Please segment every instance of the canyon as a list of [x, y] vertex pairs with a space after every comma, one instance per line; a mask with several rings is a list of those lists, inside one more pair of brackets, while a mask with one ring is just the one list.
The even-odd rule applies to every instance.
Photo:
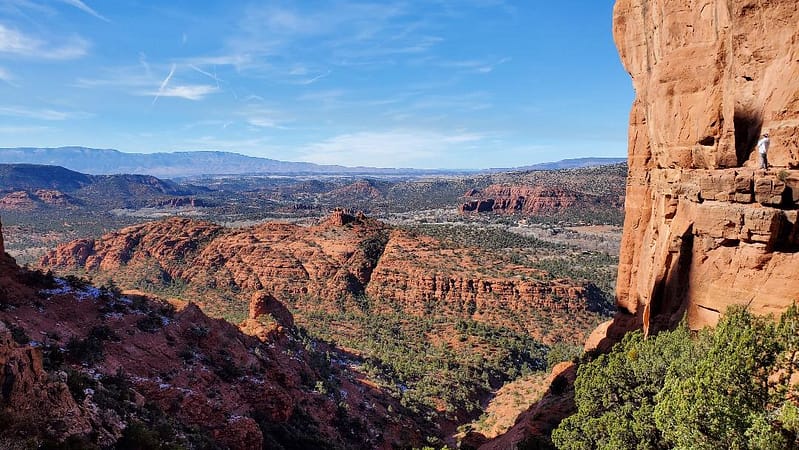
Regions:
[[[290, 325], [290, 316], [278, 324], [264, 318], [275, 311], [261, 299], [254, 299], [244, 332], [224, 320], [208, 318], [195, 304], [184, 304], [177, 308], [159, 299], [139, 293], [122, 294], [114, 288], [92, 286], [73, 278], [55, 278], [48, 274], [21, 268], [8, 256], [0, 252], [0, 378], [3, 387], [0, 404], [4, 419], [0, 432], [0, 447], [12, 449], [32, 445], [66, 445], [87, 449], [120, 445], [149, 446], [151, 442], [182, 446], [215, 445], [232, 449], [294, 448], [298, 445], [316, 448], [392, 448], [396, 446], [419, 445], [430, 431], [423, 422], [416, 422], [395, 399], [366, 381], [344, 354], [310, 341]], [[0, 251], [4, 248], [0, 229]]]
[[607, 309], [596, 287], [585, 281], [553, 278], [546, 271], [518, 263], [511, 264], [489, 251], [447, 245], [438, 239], [415, 232], [391, 227], [364, 215], [337, 210], [313, 227], [273, 222], [252, 227], [231, 229], [207, 222], [184, 218], [175, 218], [128, 227], [96, 239], [77, 240], [60, 246], [43, 257], [40, 266], [54, 270], [91, 276], [95, 281], [111, 280], [126, 288], [161, 289], [177, 284], [186, 287], [179, 297], [191, 299], [213, 315], [243, 319], [249, 297], [256, 292], [267, 293], [289, 306], [301, 310], [337, 310], [336, 299], [364, 296], [373, 299], [378, 309], [392, 303], [412, 315], [423, 316], [433, 308], [442, 315], [465, 318], [506, 327], [527, 333], [547, 343], [564, 339], [579, 345], [599, 313]]
[[[613, 32], [621, 59], [631, 77], [636, 94], [630, 115], [625, 216], [616, 292], [617, 314], [594, 331], [585, 346], [590, 356], [607, 351], [629, 331], [642, 329], [645, 335], [674, 328], [683, 319], [692, 330], [715, 325], [730, 305], [742, 305], [755, 314], [778, 316], [799, 298], [797, 222], [799, 191], [799, 30], [795, 26], [797, 14], [795, 1], [764, 2], [700, 0], [617, 0], [614, 7]], [[543, 399], [530, 407], [507, 433], [482, 445], [481, 449], [499, 449], [528, 443], [548, 434], [560, 419], [574, 413], [573, 390], [555, 388], [554, 382]], [[760, 169], [754, 144], [765, 131], [770, 134], [769, 169]], [[573, 378], [576, 366], [558, 368], [564, 374]]]
[[[626, 185], [623, 234], [616, 292], [616, 315], [593, 331], [585, 345], [590, 356], [607, 350], [628, 331], [642, 329], [646, 335], [675, 327], [683, 318], [692, 330], [714, 325], [729, 306], [742, 304], [757, 314], [779, 314], [799, 298], [799, 96], [799, 34], [795, 1], [764, 2], [705, 0], [617, 0], [614, 10], [614, 35], [624, 67], [630, 73], [636, 94], [630, 113], [628, 175]], [[181, 298], [193, 298], [212, 315], [237, 317], [249, 331], [267, 341], [295, 323], [307, 323], [314, 312], [338, 327], [347, 313], [357, 308], [379, 311], [396, 308], [410, 316], [448, 315], [521, 331], [548, 345], [558, 339], [551, 329], [569, 326], [571, 342], [582, 341], [602, 306], [591, 302], [591, 285], [549, 276], [545, 270], [442, 243], [440, 239], [410, 229], [394, 229], [364, 215], [339, 210], [311, 227], [272, 222], [245, 228], [228, 228], [208, 222], [177, 218], [125, 228], [98, 239], [84, 239], [63, 245], [43, 258], [42, 266], [88, 275], [99, 281], [114, 280], [125, 287], [174, 289]], [[507, 433], [492, 440], [470, 435], [470, 443], [485, 449], [508, 448], [546, 434], [574, 409], [572, 397], [576, 365], [557, 365], [544, 398], [530, 407]], [[518, 185], [490, 183], [466, 191], [461, 212], [551, 212], [593, 201], [567, 186], [537, 190]], [[771, 135], [770, 169], [759, 169], [754, 144], [766, 130]], [[366, 201], [380, 198], [377, 186], [358, 182], [345, 192]], [[449, 349], [461, 350], [457, 339], [442, 339], [456, 328], [445, 328], [434, 336]], [[619, 195], [595, 201], [620, 205]], [[536, 319], [542, 310], [555, 315]]]

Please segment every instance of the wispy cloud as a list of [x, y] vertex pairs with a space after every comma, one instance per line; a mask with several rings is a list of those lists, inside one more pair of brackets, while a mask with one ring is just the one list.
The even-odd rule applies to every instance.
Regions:
[[0, 115], [7, 116], [50, 121], [61, 121], [71, 119], [82, 119], [92, 117], [92, 114], [78, 111], [63, 111], [51, 109], [35, 109], [26, 107], [6, 106], [0, 107]]
[[62, 44], [57, 45], [29, 35], [0, 23], [0, 53], [10, 54], [35, 59], [41, 59], [64, 60], [78, 58], [87, 54], [89, 47], [89, 43], [81, 37], [74, 36], [64, 39]]
[[[318, 5], [311, 8], [304, 7], [302, 3], [290, 3], [284, 6], [257, 4], [245, 9], [234, 33], [227, 39], [225, 56], [204, 57], [205, 61], [191, 61], [200, 67], [204, 63], [219, 63], [235, 65], [236, 69], [286, 75], [283, 81], [294, 84], [309, 84], [328, 76], [331, 69], [316, 70], [316, 75], [308, 77], [314, 72], [300, 66], [312, 60], [311, 66], [319, 67], [365, 65], [376, 63], [375, 59], [423, 53], [441, 42], [441, 38], [422, 31], [419, 20], [413, 15], [413, 9], [403, 2], [358, 2], [345, 0], [334, 4]], [[405, 32], [409, 27], [414, 28], [414, 32]]]
[[309, 78], [305, 78], [299, 79], [295, 82], [296, 84], [305, 85], [309, 85], [314, 83], [330, 75], [332, 72], [330, 69], [325, 72]]
[[16, 86], [15, 79], [13, 75], [6, 69], [4, 67], [0, 67], [0, 80], [9, 84], [9, 85]]
[[220, 82], [224, 82], [215, 74], [217, 73], [211, 73], [200, 68], [190, 63], [189, 67], [193, 70], [197, 72], [210, 78], [216, 82], [216, 87], [219, 88], [220, 86]]
[[67, 4], [75, 7], [97, 18], [106, 22], [110, 22], [110, 20], [103, 16], [80, 0], [60, 0]]
[[53, 130], [53, 127], [41, 126], [7, 126], [3, 125], [5, 126], [0, 126], [0, 134], [24, 134], [39, 133]]
[[[102, 78], [78, 78], [74, 83], [75, 87], [90, 89], [101, 87], [112, 88], [117, 88], [130, 95], [143, 96], [152, 96], [152, 104], [157, 103], [161, 97], [171, 97], [192, 100], [201, 100], [210, 94], [221, 91], [219, 82], [223, 81], [214, 74], [196, 67], [173, 63], [168, 66], [167, 73], [163, 79], [155, 78], [151, 72], [167, 68], [163, 65], [157, 66], [151, 66], [145, 54], [139, 53], [138, 64], [106, 68], [102, 70]], [[206, 83], [186, 82], [187, 79], [191, 81], [191, 77], [186, 77], [196, 72], [217, 81], [216, 85], [211, 85]]]
[[505, 57], [497, 60], [471, 60], [449, 61], [441, 61], [437, 64], [442, 67], [465, 71], [475, 73], [490, 73], [498, 66], [506, 63], [510, 61], [510, 58]]
[[303, 149], [302, 160], [324, 164], [342, 164], [352, 166], [370, 166], [385, 167], [389, 166], [424, 167], [434, 168], [446, 165], [445, 161], [453, 157], [453, 152], [464, 145], [473, 145], [484, 139], [483, 135], [466, 132], [449, 134], [420, 130], [392, 130], [386, 131], [342, 134], [308, 146]]
[[147, 60], [147, 55], [143, 52], [139, 52], [139, 63], [143, 68], [147, 76], [151, 78], [152, 74], [150, 66]]
[[197, 100], [201, 100], [210, 94], [217, 92], [219, 90], [215, 86], [209, 85], [179, 85], [175, 86], [168, 86], [163, 88], [156, 92], [145, 92], [140, 95], [155, 95], [153, 103], [160, 97], [174, 97], [197, 101]]
[[286, 114], [275, 109], [259, 105], [249, 105], [236, 115], [243, 117], [246, 123], [254, 127], [261, 128], [265, 128], [286, 129], [285, 124], [294, 120]]
[[180, 62], [187, 65], [192, 65], [200, 67], [211, 66], [233, 66], [238, 68], [245, 67], [252, 63], [252, 56], [245, 53], [228, 53], [230, 54], [206, 55], [194, 56], [177, 60]]

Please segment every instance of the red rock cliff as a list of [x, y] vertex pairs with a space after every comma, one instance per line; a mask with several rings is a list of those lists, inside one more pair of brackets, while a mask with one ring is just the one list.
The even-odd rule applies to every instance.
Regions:
[[[129, 227], [95, 240], [85, 239], [62, 245], [41, 259], [44, 267], [84, 270], [91, 274], [111, 276], [123, 286], [162, 285], [177, 279], [188, 285], [188, 296], [216, 315], [222, 307], [246, 310], [243, 302], [222, 301], [218, 294], [230, 290], [248, 298], [255, 292], [265, 292], [295, 308], [320, 308], [312, 299], [327, 299], [326, 308], [336, 309], [334, 300], [348, 296], [366, 294], [373, 298], [395, 301], [409, 312], [421, 315], [434, 305], [456, 315], [527, 331], [547, 343], [566, 326], [575, 328], [573, 341], [581, 342], [604, 306], [594, 287], [586, 282], [553, 278], [544, 271], [516, 265], [510, 266], [495, 254], [464, 248], [449, 248], [436, 239], [391, 228], [373, 219], [336, 209], [327, 220], [310, 227], [281, 223], [268, 223], [249, 228], [227, 229], [214, 224], [183, 218], [175, 218]], [[527, 320], [517, 320], [519, 314]]]
[[[748, 304], [757, 313], [777, 313], [799, 297], [799, 241], [796, 228], [799, 191], [799, 143], [799, 14], [795, 0], [776, 0], [767, 2], [704, 0], [617, 0], [614, 12], [614, 35], [623, 63], [633, 80], [636, 95], [630, 117], [629, 144], [629, 174], [625, 209], [626, 213], [617, 287], [618, 304], [622, 312], [614, 323], [617, 333], [638, 326], [654, 330], [672, 325], [686, 313], [693, 328], [713, 323], [730, 304]], [[771, 134], [770, 170], [758, 170], [754, 146], [760, 134], [767, 131]]]

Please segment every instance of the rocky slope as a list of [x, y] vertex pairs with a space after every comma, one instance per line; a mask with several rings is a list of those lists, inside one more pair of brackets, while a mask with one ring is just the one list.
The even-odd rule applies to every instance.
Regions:
[[[182, 218], [176, 218], [129, 227], [96, 240], [79, 240], [60, 246], [42, 259], [42, 266], [59, 270], [82, 270], [96, 277], [112, 278], [122, 285], [158, 288], [177, 283], [188, 290], [181, 295], [194, 297], [208, 311], [224, 314], [245, 309], [247, 304], [241, 301], [254, 292], [266, 292], [298, 309], [336, 309], [336, 299], [363, 295], [396, 303], [404, 310], [421, 317], [432, 306], [457, 316], [492, 323], [498, 323], [548, 339], [558, 324], [581, 324], [574, 329], [589, 327], [602, 307], [591, 284], [566, 279], [551, 279], [546, 272], [517, 264], [509, 265], [492, 253], [446, 247], [436, 239], [389, 227], [375, 220], [337, 210], [318, 225], [307, 227], [283, 223], [268, 223], [249, 228], [227, 229], [211, 223]], [[576, 331], [569, 339], [579, 340], [584, 332]], [[540, 321], [549, 322], [543, 332]]]
[[[797, 13], [795, 1], [781, 0], [755, 4], [747, 1], [681, 1], [617, 0], [614, 12], [614, 36], [623, 62], [632, 77], [636, 94], [630, 118], [629, 161], [626, 214], [617, 288], [618, 304], [622, 312], [607, 332], [614, 334], [640, 325], [651, 332], [674, 325], [686, 313], [692, 328], [714, 323], [730, 304], [745, 304], [758, 313], [778, 313], [799, 297], [797, 221], [799, 190], [799, 130], [799, 30], [795, 26]], [[754, 146], [761, 132], [771, 133], [770, 170], [758, 170]]]
[[32, 191], [16, 191], [8, 193], [4, 195], [0, 194], [0, 209], [15, 211], [31, 211], [40, 208], [53, 207], [64, 208], [75, 207], [81, 204], [80, 201], [58, 190], [44, 189], [39, 189]]
[[524, 173], [513, 173], [514, 177], [504, 180], [498, 174], [492, 183], [484, 186], [475, 185], [464, 193], [460, 200], [459, 211], [463, 214], [491, 213], [505, 215], [516, 215], [551, 218], [567, 221], [620, 224], [622, 219], [622, 211], [624, 199], [626, 164], [565, 170], [541, 171], [532, 171]]
[[493, 212], [501, 214], [544, 215], [554, 215], [571, 208], [579, 207], [583, 208], [610, 207], [621, 208], [623, 204], [623, 196], [602, 196], [587, 194], [559, 187], [529, 186], [512, 186], [492, 185], [482, 190], [471, 190], [465, 194], [465, 202], [460, 207], [461, 213], [480, 212]]
[[345, 356], [314, 344], [295, 330], [289, 316], [264, 299], [256, 297], [244, 327], [253, 337], [224, 321], [209, 318], [191, 303], [178, 310], [164, 302], [133, 294], [121, 295], [112, 288], [96, 288], [73, 279], [65, 280], [19, 268], [3, 251], [0, 232], [0, 407], [3, 419], [0, 429], [0, 447], [13, 449], [40, 445], [90, 449], [120, 445], [124, 448], [156, 448], [157, 443], [195, 448], [259, 449], [266, 448], [388, 448], [420, 445], [423, 432], [414, 421], [403, 417], [403, 408], [352, 369], [356, 365]]

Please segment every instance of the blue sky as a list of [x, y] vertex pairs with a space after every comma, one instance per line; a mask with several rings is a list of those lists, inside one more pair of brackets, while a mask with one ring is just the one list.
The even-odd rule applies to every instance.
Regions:
[[0, 0], [0, 147], [75, 145], [143, 153], [192, 150], [221, 150], [277, 159], [331, 164], [431, 168], [470, 168], [509, 167], [586, 156], [625, 157], [628, 114], [633, 94], [630, 81], [619, 61], [611, 36], [612, 0], [559, 2], [483, 0], [238, 2], [101, 0]]

